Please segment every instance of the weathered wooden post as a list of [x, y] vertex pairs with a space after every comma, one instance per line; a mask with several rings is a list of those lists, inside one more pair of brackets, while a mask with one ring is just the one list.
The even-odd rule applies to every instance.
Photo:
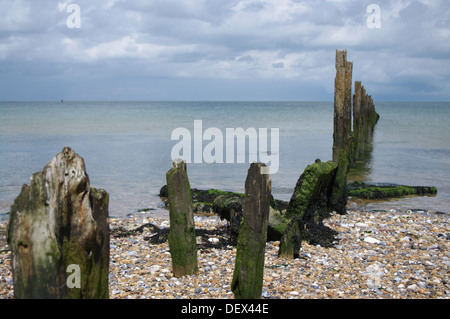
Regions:
[[344, 143], [348, 142], [351, 138], [352, 124], [352, 81], [353, 63], [346, 60], [345, 67], [345, 88], [344, 111], [343, 124]]
[[365, 126], [366, 132], [366, 137], [365, 142], [367, 143], [371, 143], [373, 139], [373, 136], [374, 128], [378, 121], [380, 117], [378, 113], [375, 110], [375, 108], [374, 103], [372, 98], [369, 94], [366, 99], [367, 101], [366, 123], [366, 128]]
[[278, 256], [281, 258], [294, 259], [299, 257], [299, 253], [301, 246], [301, 242], [303, 238], [302, 233], [300, 229], [301, 222], [300, 217], [294, 216], [289, 223], [285, 229], [285, 231], [280, 241], [280, 246]]
[[355, 162], [363, 157], [365, 147], [364, 138], [362, 130], [363, 125], [362, 120], [363, 120], [362, 113], [362, 90], [361, 81], [355, 81], [355, 93], [353, 99], [353, 129], [354, 149], [354, 153], [353, 151], [354, 156], [353, 161]]
[[191, 190], [187, 174], [186, 163], [180, 160], [175, 160], [172, 167], [166, 174], [170, 220], [170, 229], [168, 241], [172, 260], [173, 274], [176, 277], [195, 274], [198, 272], [197, 249], [194, 220], [193, 215]]
[[343, 214], [346, 212], [345, 207], [347, 203], [346, 185], [347, 183], [347, 174], [349, 169], [352, 149], [352, 135], [351, 131], [352, 119], [352, 72], [353, 64], [347, 61], [347, 50], [342, 51], [336, 50], [336, 69], [335, 88], [334, 111], [333, 151], [332, 156], [334, 162], [338, 164], [338, 167], [335, 180], [335, 185], [333, 189], [332, 196], [333, 205], [338, 213]]
[[24, 185], [21, 192], [12, 205], [7, 234], [8, 243], [11, 248], [11, 264], [13, 276], [15, 298], [70, 298], [79, 299], [108, 298], [109, 253], [108, 194], [105, 190], [98, 190], [90, 186], [89, 178], [86, 172], [84, 160], [69, 147], [65, 147], [62, 152], [58, 153], [42, 171], [32, 175], [30, 186]]
[[362, 86], [360, 81], [355, 81], [355, 93], [353, 97], [353, 153], [352, 164], [356, 163], [356, 161], [364, 160], [367, 156], [366, 152], [370, 152], [371, 148], [371, 143], [373, 139], [373, 134], [374, 128], [380, 116], [376, 113], [372, 97], [366, 93], [364, 86]]
[[266, 169], [266, 165], [261, 163], [252, 163], [248, 171], [248, 175], [245, 184], [245, 202], [241, 224], [239, 229], [235, 267], [231, 287], [236, 299], [256, 299], [260, 298], [262, 293], [265, 251], [269, 213], [269, 209], [271, 194], [271, 184], [268, 174], [262, 174], [261, 169]]
[[347, 61], [347, 50], [342, 51], [336, 50], [336, 60], [335, 64], [336, 70], [334, 100], [334, 117], [333, 140], [333, 161], [337, 163], [339, 159], [339, 154], [341, 150], [348, 142], [351, 137], [351, 129], [352, 121], [351, 123], [352, 88], [351, 90], [352, 82], [352, 73], [353, 63]]

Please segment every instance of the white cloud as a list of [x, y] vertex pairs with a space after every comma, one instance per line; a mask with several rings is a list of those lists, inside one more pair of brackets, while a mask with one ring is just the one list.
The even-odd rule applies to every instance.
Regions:
[[30, 24], [32, 20], [32, 12], [31, 7], [27, 1], [21, 0], [4, 0], [0, 2], [0, 10], [2, 17], [0, 20], [0, 31], [7, 32], [12, 32], [26, 30]]

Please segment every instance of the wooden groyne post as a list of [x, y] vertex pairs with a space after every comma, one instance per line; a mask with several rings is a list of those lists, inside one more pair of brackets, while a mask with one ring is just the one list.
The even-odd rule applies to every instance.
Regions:
[[367, 94], [365, 89], [361, 82], [362, 81], [355, 81], [355, 93], [353, 97], [353, 149], [353, 162], [364, 159], [364, 154], [367, 148], [367, 145], [372, 142], [374, 128], [379, 119], [379, 115], [375, 110], [374, 102], [371, 96]]
[[372, 141], [374, 127], [380, 117], [375, 111], [373, 100], [371, 96], [367, 94], [360, 81], [355, 81], [355, 93], [352, 97], [352, 77], [353, 63], [347, 60], [347, 50], [336, 50], [336, 59], [335, 63], [336, 71], [335, 85], [334, 108], [333, 147], [332, 157], [333, 161], [338, 164], [335, 181], [335, 186], [332, 193], [332, 202], [338, 213], [345, 213], [345, 208], [347, 201], [347, 175], [350, 167], [354, 165], [356, 161], [364, 158], [364, 154], [367, 144]]
[[192, 199], [191, 190], [187, 174], [186, 163], [180, 160], [175, 160], [171, 169], [166, 174], [170, 223], [170, 230], [168, 240], [172, 260], [173, 274], [176, 277], [181, 277], [187, 275], [192, 275], [198, 273], [197, 248], [195, 229], [192, 206]]
[[14, 297], [20, 299], [96, 299], [109, 297], [108, 279], [109, 271], [109, 236], [108, 213], [109, 197], [107, 192], [91, 187], [85, 168], [84, 160], [69, 147], [64, 147], [63, 151], [57, 154], [42, 171], [32, 175], [30, 185], [24, 185], [21, 192], [12, 205], [7, 232], [8, 243], [11, 248], [11, 263], [14, 285]]
[[336, 59], [335, 63], [336, 71], [335, 84], [334, 107], [333, 149], [333, 161], [337, 163], [340, 161], [340, 157], [346, 158], [347, 156], [340, 153], [344, 150], [350, 158], [350, 165], [362, 158], [366, 145], [372, 141], [374, 128], [380, 116], [376, 111], [372, 97], [366, 93], [366, 90], [360, 81], [355, 81], [355, 92], [352, 97], [352, 75], [353, 63], [347, 60], [347, 50], [336, 50]]
[[333, 139], [333, 161], [337, 163], [339, 159], [339, 154], [345, 145], [347, 145], [351, 140], [352, 113], [351, 109], [352, 105], [352, 81], [353, 63], [348, 61], [347, 60], [347, 50], [342, 51], [336, 50], [336, 59], [335, 63], [336, 71], [334, 101], [334, 116]]
[[236, 299], [257, 299], [261, 298], [263, 283], [264, 262], [269, 214], [269, 209], [271, 194], [271, 183], [269, 179], [269, 174], [262, 174], [260, 169], [266, 166], [261, 163], [252, 163], [248, 171], [248, 175], [245, 184], [245, 201], [242, 219], [239, 229], [237, 244], [237, 249], [234, 272], [231, 287]]
[[350, 162], [352, 147], [352, 134], [351, 130], [352, 120], [352, 77], [353, 63], [347, 60], [347, 50], [342, 51], [336, 50], [336, 60], [335, 64], [336, 70], [335, 87], [334, 110], [333, 145], [332, 160], [338, 164], [335, 181], [331, 196], [332, 206], [336, 207], [336, 211], [341, 214], [346, 213], [347, 196], [346, 192], [347, 174], [350, 166]]

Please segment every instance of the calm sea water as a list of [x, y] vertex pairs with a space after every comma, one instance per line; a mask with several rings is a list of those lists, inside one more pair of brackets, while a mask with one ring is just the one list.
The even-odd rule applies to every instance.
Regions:
[[[306, 166], [319, 157], [323, 162], [332, 159], [333, 102], [90, 102], [63, 102], [0, 102], [0, 214], [5, 218], [15, 197], [19, 194], [23, 184], [28, 183], [31, 174], [41, 170], [66, 145], [71, 147], [84, 158], [92, 186], [106, 189], [110, 194], [110, 216], [123, 217], [140, 209], [151, 208], [155, 214], [166, 214], [158, 196], [159, 190], [165, 183], [165, 173], [171, 168], [171, 149], [177, 142], [170, 139], [173, 129], [185, 127], [194, 135], [194, 120], [202, 120], [203, 131], [211, 127], [220, 129], [225, 136], [226, 128], [279, 128], [279, 171], [271, 177], [274, 197], [288, 201], [296, 182]], [[363, 203], [370, 209], [422, 209], [434, 211], [450, 212], [450, 132], [448, 125], [450, 118], [450, 103], [376, 103], [376, 109], [381, 117], [376, 127], [371, 157], [363, 167], [351, 173], [354, 178], [374, 182], [383, 182], [438, 187], [438, 195], [433, 197], [418, 197], [378, 202]], [[244, 164], [188, 164], [188, 171], [191, 187], [202, 188], [213, 188], [243, 192], [249, 162]]]

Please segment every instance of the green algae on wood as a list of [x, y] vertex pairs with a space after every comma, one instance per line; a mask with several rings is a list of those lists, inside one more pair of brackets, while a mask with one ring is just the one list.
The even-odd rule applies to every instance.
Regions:
[[[8, 243], [11, 248], [11, 262], [14, 284], [14, 296], [19, 299], [44, 298], [59, 298], [93, 299], [109, 297], [108, 277], [109, 267], [108, 192], [90, 187], [89, 178], [86, 172], [84, 160], [69, 147], [65, 147], [62, 152], [57, 154], [42, 171], [32, 175], [30, 186], [24, 185], [20, 194], [15, 200], [11, 210], [7, 233]], [[67, 280], [70, 275], [67, 271], [72, 264], [80, 268], [78, 287], [69, 287]]]
[[346, 207], [348, 199], [347, 181], [347, 177], [350, 166], [350, 161], [352, 148], [352, 144], [350, 140], [340, 149], [338, 159], [338, 163], [335, 175], [330, 198], [329, 199], [331, 205], [336, 212], [340, 214], [346, 214]]
[[[324, 206], [328, 206], [328, 199], [331, 192], [337, 169], [337, 164], [331, 161], [326, 162], [322, 162], [317, 159], [315, 163], [308, 166], [306, 168], [298, 180], [288, 205], [287, 210], [287, 219], [296, 216], [301, 219], [305, 213], [307, 208], [311, 205], [313, 201], [320, 200], [325, 200]], [[323, 195], [327, 198], [319, 198]]]
[[420, 196], [435, 195], [438, 193], [436, 187], [431, 186], [410, 186], [394, 184], [369, 184], [361, 182], [356, 181], [348, 184], [348, 192], [349, 196], [367, 199], [383, 199], [394, 198], [412, 195]]
[[245, 184], [245, 203], [238, 238], [235, 265], [231, 287], [236, 299], [257, 299], [261, 298], [263, 283], [263, 279], [265, 252], [265, 246], [267, 238], [267, 226], [269, 218], [269, 209], [271, 193], [271, 184], [268, 174], [261, 174], [261, 169], [266, 164], [256, 163], [252, 163], [248, 171], [248, 175]]
[[327, 247], [331, 246], [335, 240], [336, 233], [329, 228], [323, 225], [323, 219], [330, 217], [330, 211], [334, 210], [331, 199], [331, 195], [335, 186], [336, 173], [338, 168], [336, 163], [331, 161], [323, 162], [318, 160], [313, 164], [309, 165], [304, 171], [298, 180], [287, 209], [287, 218], [290, 218], [290, 222], [285, 228], [280, 244], [279, 256], [287, 258], [297, 258], [300, 247], [301, 241], [306, 241], [312, 244], [319, 244]]
[[186, 163], [183, 161], [177, 160], [173, 162], [173, 167], [166, 173], [168, 200], [170, 219], [170, 231], [168, 239], [172, 261], [173, 273], [175, 277], [181, 277], [187, 275], [192, 275], [198, 273], [197, 251], [197, 247], [193, 214], [192, 205], [192, 199], [191, 190], [187, 174]]
[[286, 227], [280, 242], [279, 254], [277, 255], [281, 258], [287, 258], [291, 259], [299, 257], [299, 252], [301, 247], [301, 243], [302, 237], [300, 229], [299, 221], [298, 217], [293, 217], [287, 227]]
[[277, 210], [270, 207], [268, 227], [267, 234], [267, 241], [277, 241], [281, 239], [283, 235], [286, 228], [290, 221], [285, 215], [285, 214]]

